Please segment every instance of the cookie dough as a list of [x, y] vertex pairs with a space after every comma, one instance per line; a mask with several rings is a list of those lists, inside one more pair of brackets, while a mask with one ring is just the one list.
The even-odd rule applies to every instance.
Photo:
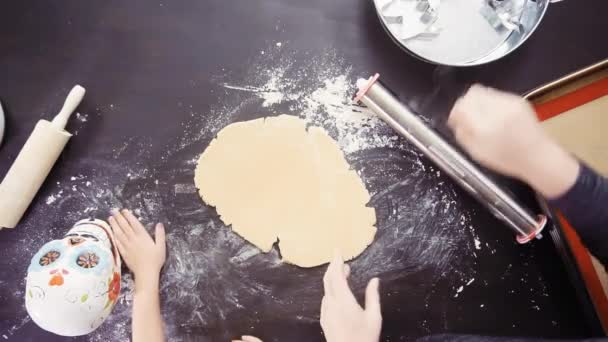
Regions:
[[196, 167], [194, 181], [204, 202], [215, 207], [223, 222], [228, 225], [238, 234], [265, 252], [269, 252], [277, 241], [283, 261], [303, 267], [314, 267], [330, 261], [337, 248], [345, 259], [355, 258], [372, 242], [376, 232], [375, 224], [376, 218], [374, 209], [366, 206], [370, 199], [369, 194], [357, 173], [351, 169], [337, 143], [320, 127], [311, 127], [307, 129], [305, 121], [289, 115], [277, 116], [232, 124], [222, 129], [201, 156]]

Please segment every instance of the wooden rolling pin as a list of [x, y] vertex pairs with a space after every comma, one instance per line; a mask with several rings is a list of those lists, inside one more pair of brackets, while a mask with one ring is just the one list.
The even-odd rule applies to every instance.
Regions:
[[40, 120], [11, 167], [0, 185], [0, 228], [14, 228], [19, 222], [41, 186], [72, 135], [64, 130], [69, 118], [84, 97], [85, 91], [83, 87], [76, 85], [70, 92], [61, 110], [52, 121]]

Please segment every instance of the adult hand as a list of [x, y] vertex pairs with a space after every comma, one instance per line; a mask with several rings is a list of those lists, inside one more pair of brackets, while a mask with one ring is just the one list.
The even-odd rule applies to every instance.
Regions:
[[156, 225], [155, 237], [156, 241], [153, 240], [139, 220], [128, 210], [124, 210], [120, 211], [116, 210], [109, 219], [110, 224], [114, 233], [116, 244], [123, 259], [129, 268], [134, 274], [136, 280], [153, 276], [157, 278], [164, 263], [166, 257], [165, 234], [164, 226], [160, 223]]
[[367, 284], [365, 299], [365, 309], [359, 305], [350, 288], [347, 279], [351, 269], [344, 264], [340, 255], [336, 253], [323, 278], [325, 295], [322, 300], [321, 309], [321, 326], [328, 342], [379, 342], [382, 320], [380, 307], [379, 288], [379, 280], [375, 277]]
[[482, 164], [496, 171], [511, 176], [520, 177], [525, 174], [540, 150], [547, 144], [552, 143], [540, 126], [533, 108], [528, 102], [519, 96], [478, 85], [473, 85], [465, 95], [456, 102], [449, 116], [448, 125], [453, 131], [457, 140], [472, 157]]
[[526, 181], [547, 197], [555, 197], [566, 191], [574, 182], [578, 173], [578, 162], [546, 134], [540, 125], [531, 104], [519, 96], [474, 84], [465, 95], [456, 102], [449, 116], [448, 125], [454, 132], [456, 139], [473, 158], [483, 165], [498, 172]]

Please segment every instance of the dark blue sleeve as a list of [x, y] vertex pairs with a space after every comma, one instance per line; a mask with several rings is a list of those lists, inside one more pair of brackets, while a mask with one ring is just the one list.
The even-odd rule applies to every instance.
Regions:
[[560, 210], [576, 230], [582, 241], [591, 253], [602, 262], [603, 265], [608, 265], [608, 179], [600, 175], [584, 164], [581, 165], [575, 185], [559, 198], [549, 201], [550, 205]]

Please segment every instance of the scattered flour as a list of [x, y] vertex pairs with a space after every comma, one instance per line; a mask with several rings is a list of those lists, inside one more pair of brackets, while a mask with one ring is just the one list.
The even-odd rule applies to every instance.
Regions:
[[[445, 177], [438, 169], [423, 162], [422, 155], [416, 151], [367, 108], [354, 102], [352, 98], [356, 91], [356, 80], [359, 76], [352, 67], [334, 54], [329, 53], [322, 57], [313, 57], [308, 65], [294, 67], [295, 63], [289, 56], [277, 58], [270, 49], [263, 61], [252, 68], [255, 73], [238, 82], [231, 81], [224, 84], [224, 88], [250, 94], [261, 103], [263, 108], [273, 114], [287, 113], [300, 116], [311, 125], [323, 127], [337, 142], [350, 160], [368, 160], [363, 164], [366, 170], [358, 170], [365, 182], [370, 182], [366, 178], [377, 173], [387, 177], [392, 166], [379, 162], [369, 163], [370, 157], [385, 150], [380, 148], [396, 148], [400, 156], [411, 161], [413, 169], [412, 177], [431, 177], [439, 179]], [[442, 223], [446, 229], [454, 229], [461, 235], [453, 240], [448, 233], [437, 231], [431, 234], [434, 238], [424, 235], [420, 237], [428, 240], [428, 248], [419, 251], [417, 266], [435, 261], [437, 270], [450, 268], [450, 278], [465, 283], [455, 297], [474, 280], [470, 277], [475, 274], [474, 269], [444, 266], [443, 262], [450, 258], [444, 257], [453, 253], [452, 247], [444, 249], [447, 240], [451, 246], [457, 246], [460, 237], [467, 236], [473, 237], [466, 245], [469, 254], [476, 258], [475, 250], [481, 248], [479, 239], [471, 223], [470, 213], [463, 211], [451, 184], [440, 181], [424, 198], [426, 210], [439, 210], [443, 216]], [[395, 180], [394, 185], [374, 194], [372, 202], [380, 201], [385, 195], [396, 199], [398, 195], [391, 190], [393, 186], [401, 187], [404, 181], [402, 177]], [[399, 216], [407, 210], [412, 217], [412, 203], [408, 203], [409, 207], [398, 210], [399, 204], [390, 209], [396, 220], [405, 220]], [[379, 203], [370, 203], [378, 209], [383, 206]], [[386, 246], [391, 242], [377, 242]], [[443, 277], [448, 273], [439, 271]], [[375, 271], [379, 271], [376, 263]]]
[[49, 205], [55, 202], [57, 198], [56, 199], [55, 195], [51, 195], [49, 196], [48, 196], [46, 200], [46, 204]]
[[454, 298], [456, 298], [458, 297], [460, 293], [462, 293], [465, 287], [466, 286], [470, 286], [475, 280], [475, 278], [471, 278], [471, 279], [467, 281], [465, 285], [460, 285], [462, 286], [458, 287], [454, 296]]
[[[319, 282], [315, 277], [302, 278], [291, 291], [298, 291], [312, 299], [292, 313], [290, 299], [274, 297], [273, 281], [263, 282], [288, 267], [282, 267], [278, 254], [262, 255], [219, 222], [214, 211], [200, 203], [191, 182], [194, 165], [202, 149], [217, 132], [230, 123], [256, 117], [288, 113], [302, 117], [311, 125], [323, 127], [336, 139], [356, 170], [370, 187], [373, 198], [370, 205], [376, 207], [380, 220], [377, 240], [363, 256], [354, 261], [353, 284], [364, 287], [366, 275], [378, 274], [388, 281], [424, 270], [433, 270], [433, 281], [419, 285], [420, 292], [433, 293], [436, 282], [447, 280], [445, 291], [453, 291], [455, 281], [460, 283], [456, 296], [472, 283], [474, 270], [461, 257], [463, 247], [474, 254], [473, 241], [479, 241], [472, 229], [470, 216], [456, 200], [458, 196], [450, 185], [434, 181], [442, 176], [387, 126], [365, 108], [352, 102], [357, 75], [351, 67], [333, 53], [310, 58], [306, 63], [297, 62], [279, 41], [257, 55], [245, 77], [226, 74], [214, 80], [224, 91], [218, 92], [217, 104], [208, 109], [179, 102], [177, 110], [189, 111], [188, 119], [183, 122], [184, 133], [166, 146], [161, 157], [150, 158], [151, 143], [136, 137], [128, 138], [112, 147], [106, 155], [79, 161], [74, 170], [88, 170], [86, 175], [76, 174], [57, 183], [42, 205], [34, 208], [31, 221], [24, 225], [34, 227], [42, 220], [53, 219], [54, 227], [23, 242], [23, 255], [29, 257], [51, 235], [60, 236], [68, 225], [88, 216], [104, 218], [112, 207], [131, 207], [144, 222], [165, 222], [169, 228], [167, 238], [171, 246], [161, 283], [163, 304], [169, 341], [181, 341], [183, 336], [202, 327], [221, 326], [230, 315], [254, 321], [260, 319], [250, 315], [254, 307], [250, 298], [268, 298], [268, 305], [311, 322], [318, 320]], [[89, 337], [91, 341], [128, 340], [133, 282], [127, 273], [123, 273], [119, 303], [106, 323]], [[258, 277], [246, 277], [250, 267], [259, 267]], [[202, 293], [214, 295], [212, 299], [201, 298]], [[79, 121], [86, 122], [88, 116], [80, 114]], [[111, 104], [110, 110], [120, 110], [120, 106]], [[417, 226], [421, 221], [436, 223]], [[465, 237], [473, 234], [474, 240]]]
[[368, 109], [354, 103], [351, 98], [355, 91], [354, 82], [351, 82], [350, 73], [339, 75], [329, 79], [325, 79], [322, 86], [303, 98], [302, 114], [309, 123], [316, 125], [334, 127], [337, 132], [337, 139], [345, 154], [377, 147], [394, 147], [400, 139], [396, 134], [379, 129], [385, 125]]
[[456, 291], [456, 295], [455, 293], [454, 298], [457, 298], [460, 293], [464, 290], [464, 286], [460, 286]]
[[338, 142], [344, 152], [348, 154], [364, 150], [381, 147], [394, 147], [399, 145], [399, 137], [369, 110], [353, 101], [352, 96], [355, 92], [355, 79], [350, 66], [345, 66], [343, 62], [336, 57], [318, 60], [303, 71], [295, 72], [292, 60], [284, 61], [275, 68], [262, 71], [262, 76], [244, 80], [244, 84], [223, 83], [223, 88], [252, 93], [262, 100], [262, 107], [272, 109], [287, 104], [290, 113], [302, 116], [309, 124], [326, 128]]
[[78, 112], [76, 114], [77, 121], [78, 120], [81, 122], [87, 122], [88, 120], [88, 114], [82, 114]]
[[480, 250], [481, 250], [481, 243], [479, 239], [478, 238], [474, 238], [475, 249]]
[[289, 64], [273, 69], [268, 69], [265, 73], [268, 78], [264, 84], [260, 86], [252, 86], [248, 85], [242, 86], [234, 85], [227, 83], [222, 84], [225, 88], [230, 89], [254, 93], [263, 100], [262, 106], [267, 108], [275, 105], [281, 103], [286, 100], [294, 100], [297, 95], [290, 93], [288, 88], [290, 84], [286, 82], [285, 73], [290, 66]]

